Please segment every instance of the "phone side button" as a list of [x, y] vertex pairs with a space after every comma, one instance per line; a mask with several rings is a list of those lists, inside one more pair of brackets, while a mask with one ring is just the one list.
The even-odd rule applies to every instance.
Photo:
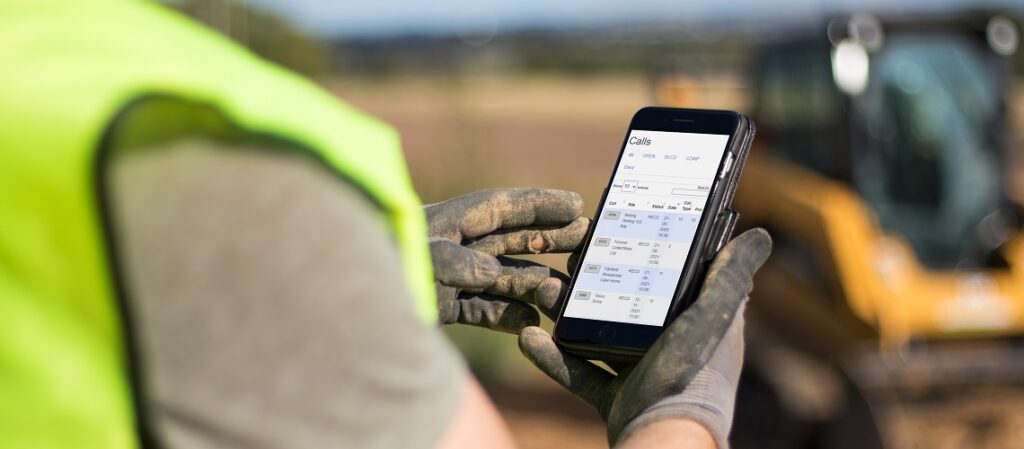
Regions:
[[731, 169], [734, 162], [734, 157], [732, 152], [727, 152], [723, 166], [719, 176], [720, 179], [724, 179]]
[[605, 325], [599, 330], [597, 335], [600, 342], [607, 343], [613, 340], [616, 335], [616, 329], [611, 325]]
[[716, 228], [713, 233], [705, 258], [707, 260], [711, 259], [722, 249], [732, 236], [739, 214], [735, 211], [731, 209], [725, 209], [719, 216], [716, 224]]

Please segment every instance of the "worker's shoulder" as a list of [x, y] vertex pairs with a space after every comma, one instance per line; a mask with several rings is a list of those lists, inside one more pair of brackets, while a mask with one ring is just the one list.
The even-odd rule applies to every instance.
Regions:
[[270, 190], [277, 195], [315, 198], [323, 193], [362, 200], [359, 186], [352, 184], [350, 178], [339, 174], [316, 154], [290, 145], [265, 142], [224, 142], [205, 138], [189, 137], [153, 144], [143, 148], [117, 152], [110, 162], [110, 169], [129, 182], [133, 188], [163, 187], [201, 188], [250, 194]]
[[203, 422], [207, 428], [240, 428], [239, 439], [268, 446], [278, 441], [327, 442], [336, 447], [433, 447], [454, 415], [465, 373], [456, 353], [438, 331], [419, 320], [404, 278], [397, 246], [373, 205], [346, 181], [315, 159], [281, 148], [247, 144], [231, 145], [189, 139], [124, 153], [114, 160], [110, 171], [116, 228], [122, 232], [118, 268], [127, 288], [127, 299], [140, 314], [137, 328], [146, 333], [141, 340], [158, 405], [188, 419], [164, 421], [171, 433], [193, 431], [179, 422]]
[[108, 181], [115, 206], [124, 205], [144, 219], [163, 215], [170, 212], [187, 213], [190, 217], [165, 217], [177, 221], [185, 219], [207, 219], [232, 224], [245, 229], [263, 229], [270, 234], [276, 231], [269, 226], [304, 227], [312, 220], [329, 221], [367, 239], [366, 244], [377, 241], [390, 241], [375, 201], [348, 177], [342, 176], [314, 154], [291, 148], [261, 142], [229, 143], [200, 138], [188, 138], [165, 142], [130, 151], [119, 152], [110, 162]]

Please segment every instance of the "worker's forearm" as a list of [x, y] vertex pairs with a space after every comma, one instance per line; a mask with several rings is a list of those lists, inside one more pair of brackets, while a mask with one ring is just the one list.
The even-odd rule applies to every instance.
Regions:
[[702, 426], [696, 422], [684, 419], [670, 419], [656, 422], [638, 429], [625, 441], [617, 446], [617, 449], [637, 449], [641, 448], [656, 449], [717, 449], [714, 440], [709, 432]]
[[480, 447], [484, 441], [487, 448], [496, 449], [515, 449], [515, 444], [507, 427], [498, 411], [480, 386], [474, 379], [470, 378], [462, 385], [459, 404], [457, 409], [442, 437], [435, 447], [437, 449], [451, 449], [474, 448]]

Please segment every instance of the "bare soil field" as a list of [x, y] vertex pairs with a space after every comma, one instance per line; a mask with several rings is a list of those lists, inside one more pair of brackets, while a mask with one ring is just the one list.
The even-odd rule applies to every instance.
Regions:
[[482, 188], [502, 186], [542, 186], [575, 190], [594, 202], [604, 185], [632, 112], [650, 101], [644, 80], [638, 77], [571, 80], [558, 78], [494, 79], [406, 79], [384, 82], [359, 82], [327, 81], [329, 88], [347, 101], [394, 125], [402, 135], [406, 156], [418, 191], [426, 202], [438, 201], [453, 195]]
[[905, 449], [1019, 449], [1024, 448], [1024, 389], [1007, 387], [1002, 388], [988, 387], [934, 400], [913, 401], [902, 404], [885, 413], [883, 430], [894, 448]]

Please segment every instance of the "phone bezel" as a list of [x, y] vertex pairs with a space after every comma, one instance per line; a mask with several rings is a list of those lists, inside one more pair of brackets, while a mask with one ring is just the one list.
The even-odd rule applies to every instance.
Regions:
[[[640, 110], [633, 116], [624, 138], [617, 158], [595, 215], [595, 222], [602, 214], [610, 187], [620, 164], [632, 131], [639, 130], [726, 135], [730, 136], [724, 148], [693, 242], [692, 249], [688, 254], [668, 312], [661, 326], [657, 326], [587, 319], [563, 316], [569, 299], [562, 301], [554, 331], [555, 343], [581, 355], [608, 360], [625, 360], [634, 359], [645, 352], [658, 338], [667, 324], [677, 316], [684, 307], [683, 301], [687, 296], [688, 286], [697, 272], [701, 271], [707, 243], [716, 219], [722, 208], [729, 176], [724, 176], [723, 169], [728, 154], [734, 152], [736, 140], [741, 138], [743, 117], [735, 112], [725, 111], [648, 107]], [[590, 226], [578, 264], [582, 264], [593, 237], [595, 226]], [[568, 296], [575, 287], [577, 276], [573, 276], [566, 292]], [[733, 154], [734, 167], [742, 162], [739, 154]]]

